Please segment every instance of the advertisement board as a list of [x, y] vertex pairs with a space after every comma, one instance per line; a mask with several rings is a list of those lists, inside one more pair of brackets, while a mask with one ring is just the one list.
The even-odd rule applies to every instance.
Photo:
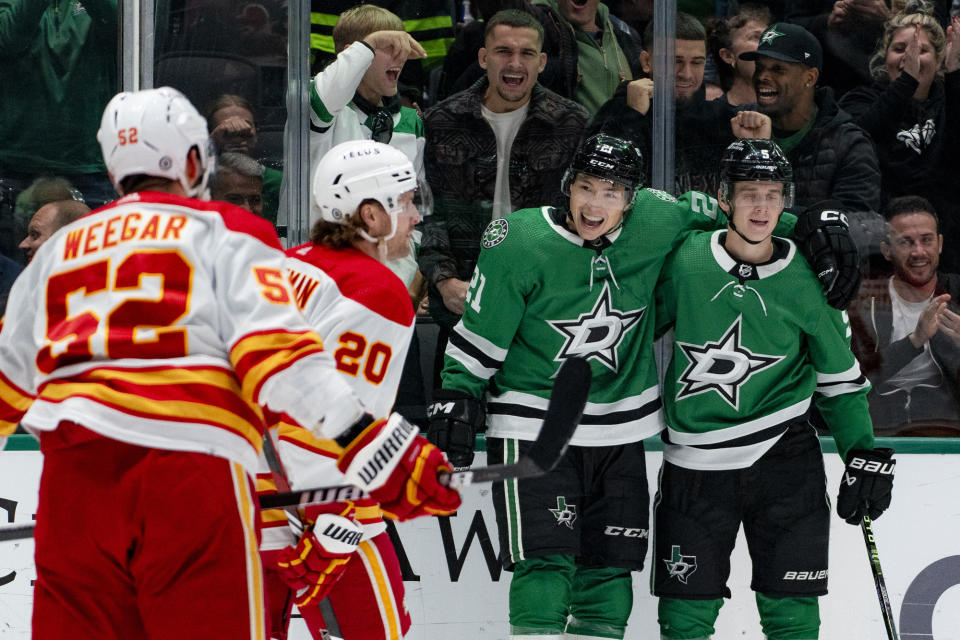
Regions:
[[[960, 640], [960, 510], [956, 498], [960, 485], [960, 456], [955, 453], [899, 453], [893, 505], [874, 525], [881, 561], [901, 638], [905, 640]], [[510, 574], [501, 570], [497, 556], [499, 547], [489, 485], [477, 485], [464, 490], [464, 507], [452, 518], [425, 518], [397, 525], [394, 533], [406, 583], [406, 603], [414, 621], [409, 640], [455, 637], [465, 640], [499, 640], [508, 638], [507, 605]], [[881, 639], [886, 638], [861, 529], [848, 525], [835, 516], [832, 521], [828, 595], [821, 599], [822, 640]], [[29, 638], [32, 583], [35, 577], [32, 540], [0, 543], [0, 638]], [[29, 522], [34, 512], [42, 459], [38, 451], [0, 451], [0, 522]], [[716, 638], [762, 638], [750, 583], [750, 564], [742, 534], [733, 555], [730, 585], [733, 597], [720, 609]], [[647, 557], [647, 569], [634, 575], [634, 606], [626, 638], [636, 640], [658, 637], [655, 599], [648, 594], [649, 563], [667, 560]], [[842, 470], [842, 463], [825, 440], [829, 494], [835, 497]], [[661, 454], [655, 444], [647, 454], [647, 468], [651, 491], [655, 490]], [[310, 637], [296, 619], [290, 635], [295, 640]], [[924, 448], [897, 446], [901, 451], [939, 449], [929, 440]], [[957, 453], [956, 442], [938, 448]], [[479, 453], [475, 464], [485, 464], [484, 453]]]

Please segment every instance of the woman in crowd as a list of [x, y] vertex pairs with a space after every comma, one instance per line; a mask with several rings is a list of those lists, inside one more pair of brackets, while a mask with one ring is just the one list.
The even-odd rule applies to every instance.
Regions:
[[[950, 148], [960, 140], [960, 18], [955, 17], [945, 33], [933, 16], [912, 2], [888, 21], [869, 66], [874, 80], [870, 86], [855, 88], [844, 95], [840, 103], [872, 137], [876, 145], [882, 173], [882, 202], [910, 193], [921, 195], [929, 199], [942, 215], [945, 246], [956, 247], [960, 241], [960, 189], [955, 178], [960, 163]], [[947, 257], [957, 252], [944, 251], [944, 267], [949, 271], [960, 271], [960, 257]]]

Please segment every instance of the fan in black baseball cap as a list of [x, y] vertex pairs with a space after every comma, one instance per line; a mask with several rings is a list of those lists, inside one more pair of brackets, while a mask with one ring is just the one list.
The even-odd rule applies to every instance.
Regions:
[[762, 33], [757, 50], [739, 54], [741, 59], [755, 61], [753, 81], [759, 111], [770, 117], [775, 131], [798, 131], [810, 123], [817, 111], [815, 96], [816, 88], [822, 63], [822, 49], [816, 38], [801, 26], [780, 22], [769, 27]]
[[776, 23], [766, 29], [761, 36], [758, 48], [754, 51], [748, 51], [740, 54], [740, 59], [752, 61], [761, 56], [765, 56], [790, 63], [798, 63], [821, 70], [823, 57], [820, 43], [810, 32], [798, 25], [787, 23]]

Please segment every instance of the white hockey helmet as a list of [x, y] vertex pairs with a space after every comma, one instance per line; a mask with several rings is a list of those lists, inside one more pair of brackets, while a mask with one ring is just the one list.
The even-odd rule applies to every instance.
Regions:
[[[309, 220], [311, 227], [319, 220], [340, 224], [344, 224], [350, 216], [354, 214], [364, 200], [374, 199], [391, 215], [392, 231], [385, 239], [392, 238], [397, 228], [397, 218], [403, 210], [400, 200], [401, 195], [408, 192], [418, 190], [422, 201], [418, 208], [421, 215], [428, 215], [430, 206], [429, 190], [423, 181], [419, 180], [412, 163], [404, 153], [389, 145], [369, 140], [353, 140], [336, 145], [322, 157], [314, 173], [312, 184], [312, 203]], [[375, 240], [363, 233], [368, 240]]]
[[[170, 86], [133, 92], [122, 92], [113, 97], [105, 109], [96, 138], [101, 146], [104, 162], [117, 191], [121, 192], [121, 182], [129, 176], [141, 174], [165, 178], [179, 182], [190, 197], [205, 196], [207, 182], [215, 161], [205, 119], [182, 93]], [[189, 182], [186, 174], [187, 158], [190, 150], [195, 147], [198, 151], [202, 179], [194, 185]]]

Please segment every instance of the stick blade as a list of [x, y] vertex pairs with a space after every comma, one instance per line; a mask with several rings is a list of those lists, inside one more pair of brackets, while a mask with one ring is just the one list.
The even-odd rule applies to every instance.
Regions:
[[543, 424], [535, 441], [526, 455], [544, 472], [550, 471], [555, 467], [566, 450], [583, 414], [589, 393], [592, 375], [589, 363], [584, 358], [570, 357], [563, 362], [558, 372], [547, 408]]

